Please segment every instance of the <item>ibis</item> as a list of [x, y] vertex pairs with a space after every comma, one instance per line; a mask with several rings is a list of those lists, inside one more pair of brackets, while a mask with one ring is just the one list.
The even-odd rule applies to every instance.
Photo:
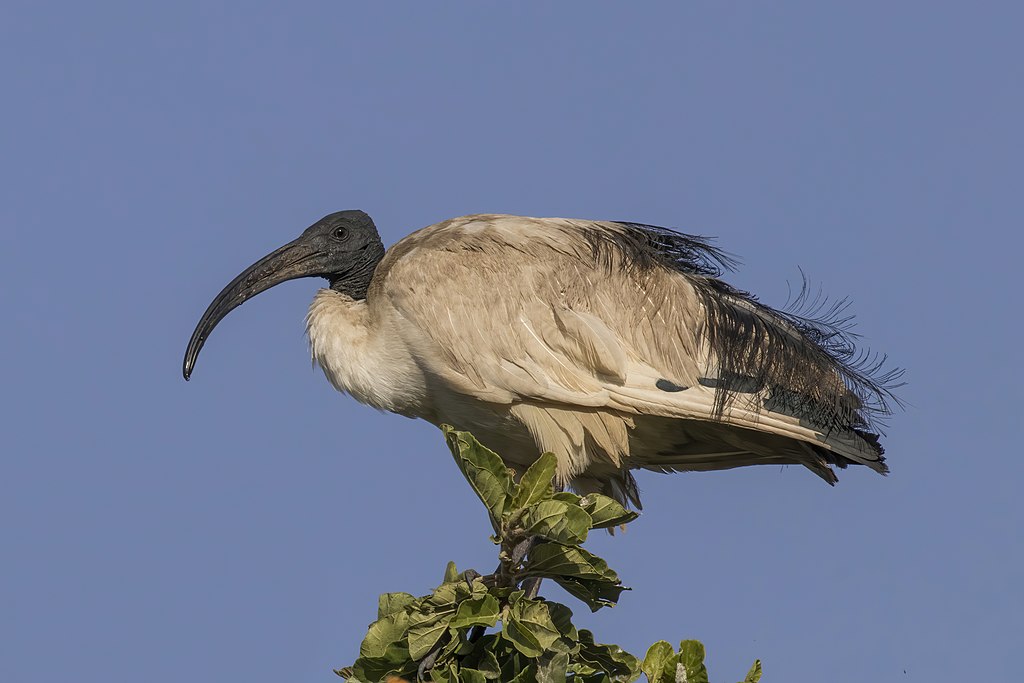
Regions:
[[[247, 267], [218, 294], [202, 316], [187, 347], [182, 373], [188, 381], [201, 349], [216, 325], [235, 307], [281, 282], [302, 277], [325, 278], [329, 286], [316, 292], [305, 320], [311, 354], [333, 387], [374, 408], [470, 431], [520, 473], [545, 450], [558, 456], [557, 481], [582, 493], [599, 492], [639, 508], [640, 500], [632, 469], [664, 472], [721, 470], [750, 465], [802, 465], [832, 485], [837, 479], [834, 469], [854, 464], [887, 473], [878, 433], [879, 420], [890, 413], [900, 371], [884, 369], [884, 358], [859, 350], [843, 305], [776, 309], [721, 279], [736, 261], [706, 238], [639, 223], [477, 214], [447, 220], [414, 232], [386, 250], [371, 217], [357, 209], [325, 215], [294, 240]], [[815, 303], [804, 289], [803, 304]]]

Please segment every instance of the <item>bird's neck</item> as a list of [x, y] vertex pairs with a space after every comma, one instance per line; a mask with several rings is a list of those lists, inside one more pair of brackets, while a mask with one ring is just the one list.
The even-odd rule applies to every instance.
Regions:
[[377, 240], [368, 244], [365, 248], [358, 252], [346, 271], [342, 274], [332, 275], [328, 277], [330, 289], [345, 295], [357, 301], [365, 300], [376, 268], [383, 258], [385, 253], [383, 245], [377, 237]]
[[335, 388], [375, 408], [412, 416], [420, 416], [415, 407], [422, 402], [422, 397], [416, 395], [416, 388], [424, 386], [422, 379], [416, 377], [420, 371], [397, 335], [388, 329], [388, 320], [373, 317], [368, 299], [358, 300], [332, 289], [321, 289], [315, 296], [309, 308], [306, 327], [313, 359], [323, 370], [326, 377]]

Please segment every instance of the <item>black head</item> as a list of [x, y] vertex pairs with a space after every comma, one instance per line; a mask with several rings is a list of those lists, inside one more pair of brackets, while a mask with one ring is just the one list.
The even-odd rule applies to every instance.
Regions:
[[374, 223], [366, 213], [358, 210], [348, 210], [327, 215], [306, 229], [300, 237], [259, 260], [240, 274], [217, 295], [200, 320], [188, 345], [183, 366], [183, 376], [188, 380], [200, 350], [213, 329], [229, 312], [257, 294], [288, 280], [305, 277], [322, 277], [328, 280], [331, 288], [355, 299], [365, 299], [371, 278], [385, 251]]

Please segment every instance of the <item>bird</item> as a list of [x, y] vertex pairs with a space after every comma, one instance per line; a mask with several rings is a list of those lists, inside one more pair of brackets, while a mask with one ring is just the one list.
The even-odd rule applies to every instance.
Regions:
[[845, 300], [833, 303], [809, 292], [806, 277], [793, 306], [776, 309], [722, 279], [739, 261], [708, 238], [643, 223], [479, 214], [449, 219], [413, 232], [386, 250], [372, 218], [361, 210], [345, 210], [322, 217], [293, 240], [246, 268], [213, 299], [190, 337], [183, 364], [184, 379], [189, 380], [201, 349], [216, 325], [236, 307], [278, 283], [307, 276], [327, 279], [309, 306], [305, 324], [312, 358], [335, 388], [376, 409], [469, 431], [519, 475], [545, 451], [557, 456], [556, 484], [584, 494], [601, 493], [624, 505], [642, 508], [635, 469], [666, 473], [721, 470], [754, 465], [802, 465], [831, 485], [837, 482], [835, 470], [855, 463], [885, 475], [888, 471], [879, 434], [894, 405], [902, 369], [886, 369], [887, 358], [859, 348]]

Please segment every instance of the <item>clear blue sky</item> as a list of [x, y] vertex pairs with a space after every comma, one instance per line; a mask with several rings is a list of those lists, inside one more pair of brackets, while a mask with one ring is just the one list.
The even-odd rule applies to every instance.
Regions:
[[647, 510], [625, 535], [591, 542], [633, 588], [614, 611], [576, 615], [601, 638], [641, 653], [655, 639], [702, 638], [715, 681], [737, 680], [756, 656], [764, 660], [767, 681], [1006, 681], [1019, 677], [1023, 564], [1019, 425], [1024, 128], [1024, 12], [1019, 3], [503, 3], [8, 2], [0, 10], [0, 264], [3, 448], [0, 482], [0, 680], [7, 682], [334, 681], [330, 668], [351, 663], [380, 591], [428, 591], [449, 559], [486, 571], [494, 562], [485, 519], [431, 425], [373, 411], [335, 393], [309, 363], [301, 322], [318, 281], [289, 282], [236, 311], [216, 330], [189, 385], [180, 378], [181, 355], [195, 322], [213, 295], [241, 269], [331, 210], [361, 208], [373, 215], [387, 244], [438, 219], [480, 211], [643, 221], [711, 235], [746, 263], [730, 281], [780, 305], [801, 267], [830, 294], [852, 297], [865, 340], [907, 368], [907, 411], [892, 418], [887, 440], [892, 475], [847, 469], [834, 490], [798, 467], [640, 478]]

